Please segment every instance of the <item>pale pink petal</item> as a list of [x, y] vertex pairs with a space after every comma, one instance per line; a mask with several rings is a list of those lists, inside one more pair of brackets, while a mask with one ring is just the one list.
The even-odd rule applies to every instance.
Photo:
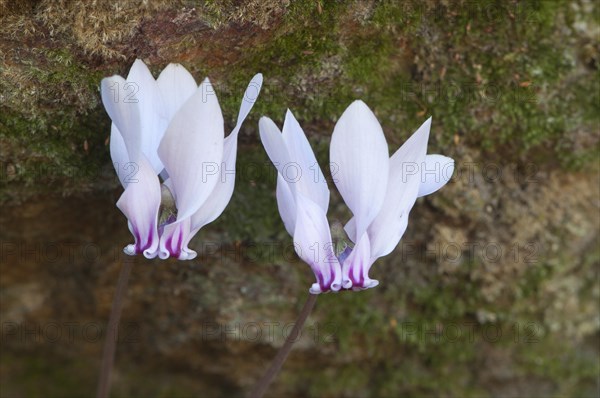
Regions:
[[122, 101], [127, 102], [137, 102], [139, 107], [141, 138], [141, 149], [157, 174], [163, 169], [163, 165], [157, 154], [157, 149], [166, 129], [168, 122], [160, 90], [158, 84], [147, 67], [141, 60], [137, 59], [132, 66], [127, 77], [127, 82], [124, 88], [126, 94]]
[[[281, 132], [274, 122], [269, 117], [261, 117], [259, 121], [259, 129], [261, 141], [271, 161], [281, 175], [288, 181], [286, 177], [288, 174], [286, 168], [290, 161], [290, 155], [288, 151]], [[294, 192], [295, 190], [295, 184], [289, 187]]]
[[174, 257], [180, 260], [190, 260], [196, 257], [197, 253], [187, 247], [187, 245], [190, 239], [190, 218], [165, 225], [160, 240], [160, 244], [158, 256], [162, 259], [166, 259], [170, 257]]
[[445, 185], [452, 177], [454, 169], [454, 159], [441, 155], [433, 154], [426, 156], [424, 162], [421, 166], [421, 182], [418, 194], [419, 197], [431, 194], [435, 192]]
[[340, 265], [335, 255], [328, 222], [325, 213], [321, 207], [298, 192], [296, 196], [297, 210], [296, 222], [294, 234], [294, 243], [295, 249], [299, 257], [311, 267], [315, 275], [317, 282], [313, 284], [309, 291], [313, 294], [330, 291], [338, 291], [341, 287], [342, 275]]
[[199, 209], [193, 215], [191, 219], [191, 227], [194, 234], [205, 225], [213, 221], [222, 214], [230, 200], [234, 191], [235, 181], [235, 169], [237, 145], [237, 137], [229, 135], [225, 140], [223, 156], [223, 161], [219, 168], [219, 179], [209, 196]]
[[289, 164], [286, 165], [286, 170], [295, 169], [295, 179], [288, 178], [287, 182], [296, 186], [299, 191], [308, 198], [319, 205], [326, 214], [328, 207], [330, 193], [324, 176], [312, 150], [309, 142], [304, 132], [290, 110], [288, 109], [286, 113], [282, 134], [289, 156]]
[[356, 243], [357, 239], [356, 234], [357, 233], [356, 228], [356, 222], [355, 217], [353, 217], [344, 225], [344, 229], [349, 238], [352, 242]]
[[213, 221], [222, 214], [232, 196], [235, 184], [236, 172], [237, 136], [243, 122], [248, 115], [254, 104], [259, 94], [262, 83], [262, 74], [257, 74], [250, 82], [244, 94], [241, 105], [236, 125], [231, 133], [224, 141], [223, 160], [219, 171], [220, 177], [209, 197], [196, 213], [192, 217], [190, 239], [195, 235], [200, 228]]
[[379, 212], [384, 200], [388, 180], [389, 160], [388, 147], [380, 125], [372, 111], [361, 101], [355, 101], [344, 112], [335, 126], [330, 145], [330, 159], [333, 169], [337, 171], [333, 177], [335, 183], [344, 200], [356, 218], [357, 230], [357, 235], [361, 236]]
[[165, 67], [158, 77], [157, 81], [164, 103], [166, 116], [169, 122], [177, 112], [190, 97], [195, 93], [198, 88], [196, 82], [190, 73], [182, 65], [173, 63]]
[[390, 159], [390, 169], [388, 187], [383, 205], [379, 213], [368, 229], [369, 236], [371, 243], [371, 255], [373, 259], [389, 254], [399, 242], [406, 228], [408, 215], [416, 200], [421, 182], [421, 168], [425, 158], [431, 122], [431, 117], [398, 149]]
[[149, 162], [142, 156], [137, 163], [139, 167], [137, 173], [132, 178], [127, 187], [117, 202], [117, 206], [125, 215], [129, 222], [130, 229], [135, 239], [135, 243], [127, 246], [124, 250], [126, 253], [131, 255], [143, 253], [147, 258], [152, 258], [156, 256], [159, 245], [159, 238], [157, 228], [157, 221], [159, 208], [161, 200], [161, 192], [160, 183]]
[[296, 202], [289, 185], [282, 176], [278, 172], [276, 194], [278, 209], [287, 232], [293, 237], [296, 223]]
[[202, 206], [214, 188], [220, 177], [219, 171], [223, 156], [224, 125], [220, 107], [208, 78], [178, 111], [171, 122], [159, 147], [158, 153], [168, 173], [175, 195], [178, 212], [177, 221], [189, 218]]
[[263, 78], [262, 74], [258, 73], [252, 78], [247, 87], [244, 93], [239, 111], [235, 128], [232, 130], [231, 135], [234, 135], [238, 133], [244, 120], [245, 120], [255, 103], [260, 93], [263, 82]]
[[342, 263], [342, 285], [344, 289], [362, 290], [377, 286], [379, 282], [370, 278], [368, 273], [373, 262], [371, 259], [370, 246], [369, 238], [367, 233], [364, 233], [356, 245], [352, 250], [350, 254]]
[[114, 123], [111, 124], [110, 147], [110, 153], [114, 168], [121, 183], [125, 189], [127, 185], [128, 175], [129, 157], [124, 139]]
[[168, 179], [164, 180], [163, 184], [169, 191], [169, 192], [175, 201], [176, 201], [176, 193], [172, 184], [172, 180], [170, 178], [166, 178]]
[[127, 81], [119, 76], [115, 75], [101, 80], [101, 99], [108, 114], [123, 138], [123, 142], [126, 147], [129, 161], [137, 161], [141, 155], [141, 128], [139, 104], [136, 102], [127, 101], [128, 92], [126, 89]]

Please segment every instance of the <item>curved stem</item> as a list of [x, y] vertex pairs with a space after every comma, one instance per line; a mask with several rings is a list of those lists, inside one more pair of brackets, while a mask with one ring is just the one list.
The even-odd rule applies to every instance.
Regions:
[[273, 380], [277, 375], [281, 369], [291, 350], [293, 345], [305, 323], [315, 304], [317, 299], [317, 295], [309, 294], [304, 306], [297, 319], [294, 327], [274, 359], [271, 365], [249, 395], [250, 398], [258, 398], [262, 397]]
[[109, 318], [106, 334], [101, 367], [97, 392], [97, 398], [108, 398], [110, 389], [110, 379], [114, 361], [118, 331], [123, 302], [128, 283], [129, 276], [134, 262], [134, 257], [127, 256], [124, 260], [121, 268], [113, 301]]

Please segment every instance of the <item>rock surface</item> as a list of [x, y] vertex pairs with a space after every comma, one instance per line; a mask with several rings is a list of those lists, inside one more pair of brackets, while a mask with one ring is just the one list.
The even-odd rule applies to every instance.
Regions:
[[[200, 232], [191, 244], [201, 255], [194, 262], [136, 260], [124, 309], [113, 386], [113, 396], [243, 396], [260, 375], [286, 336], [305, 298], [313, 275], [296, 256], [275, 207], [275, 173], [259, 143], [256, 121], [267, 114], [280, 125], [289, 106], [304, 127], [322, 165], [328, 162], [328, 145], [335, 120], [352, 100], [360, 97], [376, 112], [393, 151], [430, 115], [434, 116], [429, 151], [454, 157], [458, 163], [452, 182], [434, 196], [418, 199], [403, 241], [393, 253], [377, 262], [371, 273], [382, 285], [366, 292], [323, 295], [269, 396], [390, 396], [595, 396], [598, 390], [600, 321], [599, 248], [600, 219], [599, 164], [599, 8], [593, 1], [560, 2], [314, 1], [129, 1], [31, 0], [19, 2], [0, 0], [0, 160], [1, 164], [0, 297], [1, 324], [0, 396], [90, 396], [95, 388], [106, 321], [123, 256], [121, 250], [131, 239], [123, 216], [114, 205], [121, 191], [108, 155], [109, 120], [99, 101], [99, 79], [112, 74], [125, 74], [135, 58], [142, 58], [156, 75], [169, 62], [181, 62], [199, 81], [207, 74], [215, 85], [228, 127], [232, 127], [246, 82], [256, 71], [265, 74], [264, 90], [241, 133], [235, 194], [223, 216]], [[350, 215], [334, 191], [329, 218], [345, 222]]]

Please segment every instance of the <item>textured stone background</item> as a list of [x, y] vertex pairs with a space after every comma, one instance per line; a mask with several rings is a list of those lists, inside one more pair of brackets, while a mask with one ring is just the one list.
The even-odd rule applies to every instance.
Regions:
[[[130, 239], [123, 217], [113, 205], [121, 192], [108, 155], [109, 120], [99, 101], [99, 79], [115, 73], [125, 75], [135, 58], [142, 58], [156, 75], [170, 62], [181, 62], [199, 81], [207, 74], [215, 84], [228, 126], [232, 128], [244, 87], [254, 73], [263, 72], [266, 81], [259, 100], [241, 132], [236, 192], [223, 216], [200, 233], [192, 243], [201, 254], [196, 262], [137, 261], [131, 276], [115, 370], [113, 396], [241, 396], [262, 373], [303, 302], [313, 275], [294, 255], [275, 206], [273, 170], [259, 143], [256, 121], [267, 114], [280, 124], [287, 106], [295, 112], [324, 166], [328, 160], [328, 145], [335, 120], [353, 99], [362, 98], [377, 114], [393, 151], [430, 115], [434, 116], [429, 150], [455, 157], [458, 167], [452, 182], [436, 195], [418, 200], [401, 245], [370, 271], [382, 285], [366, 292], [322, 295], [301, 339], [271, 391], [270, 396], [447, 396], [597, 396], [599, 387], [599, 163], [599, 8], [593, 1], [257, 1], [158, 1], [0, 0], [0, 129], [1, 199], [0, 308], [1, 321], [0, 396], [90, 396], [95, 390], [102, 337], [122, 257], [119, 251]], [[350, 215], [334, 191], [329, 218], [345, 222]]]

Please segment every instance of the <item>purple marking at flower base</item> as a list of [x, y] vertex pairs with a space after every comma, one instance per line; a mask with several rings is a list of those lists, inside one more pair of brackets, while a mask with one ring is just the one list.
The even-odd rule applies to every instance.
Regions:
[[173, 245], [173, 241], [175, 237], [176, 236], [172, 235], [167, 239], [166, 243], [167, 249], [169, 252], [170, 256], [175, 257], [179, 257], [181, 253], [181, 245], [183, 237], [183, 233], [182, 232], [181, 227], [178, 227], [175, 232], [177, 234], [176, 241], [175, 245]]
[[137, 254], [141, 254], [143, 251], [141, 239], [138, 229], [134, 226], [133, 229], [134, 230], [133, 232], [135, 240], [135, 253]]
[[143, 246], [141, 251], [142, 253], [146, 250], [152, 247], [152, 246], [154, 242], [154, 235], [151, 231], [151, 233], [148, 237], [146, 244]]

